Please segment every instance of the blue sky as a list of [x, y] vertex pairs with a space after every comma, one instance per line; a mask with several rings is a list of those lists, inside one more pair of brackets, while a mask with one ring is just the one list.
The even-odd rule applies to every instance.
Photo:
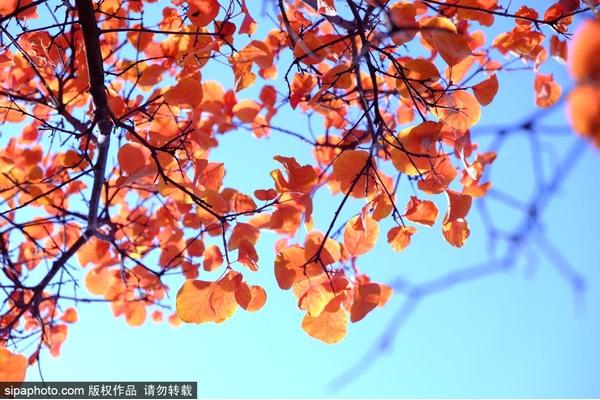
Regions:
[[[59, 359], [43, 354], [41, 368], [46, 381], [135, 380], [197, 380], [200, 397], [558, 397], [600, 397], [600, 343], [600, 253], [597, 236], [600, 215], [597, 205], [600, 201], [599, 152], [588, 146], [545, 210], [541, 230], [585, 280], [586, 292], [576, 293], [553, 264], [540, 250], [538, 234], [532, 234], [514, 268], [424, 297], [393, 337], [387, 352], [372, 351], [374, 345], [396, 320], [404, 303], [402, 294], [396, 295], [385, 308], [375, 310], [361, 322], [350, 326], [346, 339], [338, 345], [326, 345], [307, 336], [299, 327], [303, 314], [296, 306], [295, 296], [278, 288], [273, 275], [274, 235], [264, 233], [258, 246], [260, 271], [248, 278], [252, 283], [264, 285], [268, 293], [267, 305], [258, 313], [239, 312], [223, 324], [183, 325], [177, 329], [148, 321], [142, 328], [130, 328], [123, 319], [115, 319], [107, 304], [78, 304], [80, 321], [72, 326]], [[420, 229], [411, 246], [401, 254], [392, 252], [383, 239], [374, 251], [363, 257], [359, 265], [377, 281], [392, 283], [400, 278], [417, 284], [488, 259], [486, 231], [475, 208], [470, 213], [471, 237], [464, 248], [454, 249], [442, 240], [439, 221], [431, 230]], [[212, 161], [226, 161], [227, 171], [226, 183], [247, 192], [272, 185], [268, 172], [277, 167], [273, 155], [294, 155], [307, 163], [310, 159], [310, 149], [277, 134], [260, 141], [244, 130], [222, 136], [220, 147], [210, 155]], [[500, 75], [501, 90], [493, 104], [484, 109], [480, 128], [475, 129], [472, 136], [485, 148], [493, 138], [483, 127], [518, 123], [533, 112], [533, 75], [526, 71]], [[526, 202], [535, 190], [529, 132], [510, 134], [490, 174], [496, 188]], [[572, 134], [542, 128], [537, 137], [541, 144], [540, 161], [549, 173], [576, 140]], [[510, 231], [523, 215], [502, 204], [490, 202], [490, 213], [498, 225]], [[316, 200], [315, 219], [324, 225], [340, 200], [323, 194]], [[561, 107], [539, 122], [548, 127], [568, 125]], [[569, 86], [564, 67], [550, 60], [541, 71], [555, 74], [556, 79]], [[231, 80], [231, 73], [213, 68], [203, 74], [205, 79]], [[286, 113], [285, 124], [301, 126], [302, 115]], [[334, 391], [330, 383], [354, 365], [351, 376], [346, 374]], [[38, 381], [39, 374], [32, 367], [26, 378]], [[373, 363], [358, 363], [366, 353], [374, 357]], [[408, 197], [413, 191], [405, 184], [399, 195]], [[346, 217], [356, 212], [358, 203], [352, 203]]]

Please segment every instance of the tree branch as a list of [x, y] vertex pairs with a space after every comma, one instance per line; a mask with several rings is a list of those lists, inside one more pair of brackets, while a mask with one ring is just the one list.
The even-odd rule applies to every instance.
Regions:
[[105, 179], [105, 172], [110, 142], [110, 135], [114, 125], [110, 116], [110, 110], [104, 85], [105, 76], [99, 38], [101, 31], [98, 27], [94, 12], [92, 0], [76, 0], [76, 6], [79, 16], [79, 23], [82, 29], [84, 40], [87, 65], [88, 69], [90, 89], [94, 106], [94, 122], [99, 127], [98, 144], [99, 153], [94, 168], [94, 179], [90, 201], [90, 206], [88, 216], [88, 226], [86, 232], [87, 236], [95, 234], [97, 227], [98, 210], [100, 198]]

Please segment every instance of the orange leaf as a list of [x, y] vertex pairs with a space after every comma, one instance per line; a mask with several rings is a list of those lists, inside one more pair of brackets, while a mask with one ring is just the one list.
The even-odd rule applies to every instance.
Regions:
[[275, 106], [275, 104], [277, 97], [277, 90], [274, 86], [270, 85], [265, 85], [261, 90], [259, 97], [264, 107], [271, 109]]
[[363, 218], [356, 216], [350, 219], [346, 225], [344, 232], [344, 244], [349, 253], [354, 257], [367, 253], [374, 247], [378, 237], [379, 231], [379, 226], [377, 222], [368, 215]]
[[303, 310], [306, 310], [309, 315], [316, 317], [320, 315], [328, 304], [335, 297], [335, 293], [329, 288], [329, 282], [325, 282], [312, 285], [301, 295], [298, 301], [298, 307]]
[[269, 201], [275, 199], [277, 196], [277, 191], [273, 189], [263, 190], [264, 189], [259, 189], [254, 192], [255, 197], [260, 200], [263, 201]]
[[395, 31], [391, 38], [398, 46], [413, 39], [418, 31], [419, 26], [415, 19], [417, 11], [415, 5], [405, 2], [394, 2], [389, 9], [389, 19]]
[[[523, 5], [516, 11], [515, 15], [522, 17], [524, 17], [534, 19], [538, 19], [539, 15], [539, 14], [536, 10], [531, 8], [524, 5]], [[531, 21], [523, 19], [516, 19], [515, 21], [517, 25], [529, 26], [533, 23]]]
[[392, 246], [393, 250], [398, 252], [402, 251], [409, 245], [411, 240], [411, 236], [416, 232], [416, 228], [412, 227], [406, 227], [394, 227], [388, 231], [387, 238], [388, 242]]
[[324, 58], [327, 52], [326, 47], [320, 39], [313, 33], [307, 33], [303, 38], [297, 41], [293, 50], [293, 57], [305, 64], [311, 65], [320, 63]]
[[217, 16], [219, 12], [219, 3], [215, 0], [187, 0], [190, 6], [187, 16], [191, 19], [192, 23], [200, 27], [203, 27], [214, 21]]
[[241, 274], [231, 271], [227, 275], [217, 282], [210, 282], [198, 280], [187, 280], [180, 289], [177, 295], [176, 302], [177, 315], [182, 321], [192, 323], [214, 322], [219, 323], [231, 317], [238, 307], [235, 294], [241, 283]]
[[339, 261], [341, 256], [339, 243], [330, 238], [326, 238], [324, 245], [321, 247], [324, 237], [323, 233], [316, 231], [308, 233], [305, 239], [305, 258], [308, 260], [315, 256], [320, 249], [320, 262], [325, 265], [329, 265]]
[[294, 76], [291, 86], [290, 99], [290, 105], [294, 110], [298, 104], [303, 98], [309, 94], [316, 84], [316, 80], [313, 75], [307, 73], [303, 74], [297, 73]]
[[471, 207], [472, 201], [472, 197], [469, 195], [457, 192], [450, 190], [446, 190], [445, 192], [447, 196], [448, 204], [448, 210], [446, 215], [444, 219], [444, 224], [450, 221], [455, 220], [461, 218], [465, 218]]
[[151, 313], [151, 317], [154, 322], [161, 322], [163, 319], [163, 313], [159, 310], [155, 310]]
[[232, 66], [234, 74], [235, 80], [235, 88], [236, 92], [238, 92], [253, 85], [256, 80], [256, 75], [251, 71], [252, 67], [252, 63], [233, 63]]
[[4, 16], [11, 13], [15, 11], [20, 3], [21, 3], [20, 0], [3, 0], [0, 4], [0, 15]]
[[153, 64], [148, 66], [142, 70], [137, 83], [142, 90], [147, 90], [161, 81], [165, 72], [165, 68], [162, 66], [157, 64]]
[[[396, 85], [402, 96], [409, 98], [411, 97], [410, 90], [416, 91], [420, 93], [429, 91], [432, 84], [440, 79], [440, 74], [438, 69], [434, 63], [424, 59], [419, 58], [415, 59], [410, 59], [400, 64], [404, 67], [406, 79], [396, 79]], [[407, 79], [411, 80], [410, 84], [407, 87]], [[415, 81], [422, 81], [425, 83], [413, 82]]]
[[595, 142], [596, 146], [600, 147], [600, 85], [587, 84], [589, 85], [579, 85], [570, 93], [568, 105], [569, 117], [574, 130], [583, 136], [592, 138]]
[[28, 365], [27, 358], [23, 355], [11, 353], [8, 349], [0, 347], [0, 382], [23, 382], [25, 378], [26, 372]]
[[186, 242], [187, 246], [186, 247], [188, 254], [192, 257], [201, 257], [205, 251], [205, 247], [203, 241], [197, 238], [193, 239], [188, 239]]
[[380, 221], [384, 218], [391, 214], [394, 209], [394, 205], [390, 199], [389, 195], [383, 191], [378, 194], [373, 200], [372, 205], [373, 203], [373, 212], [372, 216], [376, 221]]
[[257, 24], [250, 14], [248, 9], [246, 5], [246, 0], [242, 0], [241, 5], [242, 12], [244, 15], [243, 21], [240, 25], [238, 33], [243, 34], [253, 35], [257, 28]]
[[140, 51], [143, 51], [153, 41], [154, 35], [152, 32], [144, 32], [141, 24], [135, 24], [131, 27], [134, 29], [139, 29], [139, 30], [127, 32], [127, 38], [129, 42]]
[[233, 210], [237, 213], [244, 213], [252, 211], [257, 208], [256, 204], [253, 199], [249, 196], [239, 192], [236, 192], [232, 199], [233, 206]]
[[393, 289], [392, 288], [388, 286], [383, 284], [379, 284], [380, 288], [380, 292], [379, 302], [377, 306], [379, 307], [383, 307], [391, 297], [393, 293]]
[[294, 246], [285, 249], [277, 253], [274, 265], [274, 271], [276, 279], [280, 288], [285, 290], [290, 289], [301, 273], [301, 268], [306, 262], [304, 249], [298, 246]]
[[536, 93], [536, 104], [540, 107], [545, 108], [549, 107], [553, 105], [557, 102], [560, 97], [562, 93], [562, 89], [559, 84], [555, 82], [552, 75], [537, 74], [535, 78], [535, 83], [534, 85]]
[[584, 81], [589, 79], [600, 80], [600, 47], [600, 21], [587, 19], [581, 24], [571, 43], [569, 51], [569, 68], [575, 79], [580, 81]]
[[72, 307], [69, 307], [64, 313], [61, 317], [60, 319], [65, 322], [70, 323], [74, 323], [78, 321], [78, 317], [76, 309]]
[[259, 65], [260, 67], [265, 68], [269, 67], [273, 61], [270, 49], [268, 45], [263, 42], [256, 40], [252, 40], [249, 44], [236, 54], [235, 55], [234, 62], [237, 63], [248, 64], [255, 63]]
[[417, 184], [418, 188], [424, 192], [430, 194], [438, 194], [447, 189], [449, 184], [457, 177], [457, 170], [452, 164], [448, 156], [444, 156], [437, 159], [433, 169], [427, 172], [424, 179], [418, 181]]
[[193, 182], [199, 181], [206, 189], [219, 190], [222, 185], [225, 172], [224, 164], [215, 162], [208, 162], [205, 160], [198, 160], [196, 167], [196, 175]]
[[568, 49], [566, 40], [562, 40], [556, 35], [552, 35], [550, 42], [550, 53], [560, 64], [565, 64], [568, 58]]
[[176, 328], [182, 324], [182, 322], [177, 315], [177, 313], [175, 312], [168, 316], [168, 321], [171, 326]]
[[253, 312], [258, 310], [263, 307], [266, 301], [267, 296], [265, 291], [262, 287], [254, 285], [250, 286], [243, 282], [235, 292], [235, 296], [236, 300], [241, 307], [247, 311]]
[[36, 218], [30, 223], [24, 227], [23, 231], [27, 234], [29, 238], [37, 240], [43, 239], [50, 236], [54, 230], [54, 226], [52, 222], [44, 221], [40, 218]]
[[350, 66], [346, 64], [338, 64], [323, 74], [322, 79], [322, 89], [332, 87], [343, 89], [349, 89], [353, 84], [353, 77]]
[[238, 249], [239, 246], [242, 241], [248, 241], [251, 245], [255, 245], [259, 239], [260, 233], [258, 229], [251, 225], [246, 223], [237, 223], [233, 230], [229, 240], [228, 245], [229, 249], [232, 250]]
[[393, 146], [390, 152], [392, 162], [399, 171], [409, 175], [417, 175], [427, 172], [432, 166], [432, 158], [438, 158], [438, 151], [435, 146], [435, 144], [441, 136], [441, 131], [444, 125], [440, 122], [425, 121], [413, 127], [408, 127], [401, 130], [391, 143]]
[[258, 255], [254, 246], [247, 240], [243, 240], [239, 243], [238, 262], [239, 262], [248, 268], [252, 271], [258, 271], [257, 261], [258, 263]]
[[316, 317], [314, 317], [308, 314], [302, 319], [302, 328], [311, 336], [326, 343], [331, 344], [338, 342], [345, 338], [348, 320], [348, 316], [342, 307], [340, 307], [335, 311], [325, 310]]
[[167, 243], [162, 247], [161, 252], [159, 259], [159, 265], [163, 268], [171, 268], [179, 264], [183, 261], [182, 256], [182, 250], [177, 244], [173, 243]]
[[107, 268], [96, 268], [89, 270], [85, 277], [85, 283], [87, 288], [89, 292], [95, 295], [101, 295], [105, 293], [109, 290], [113, 277], [111, 271]]
[[204, 270], [209, 271], [213, 271], [222, 265], [224, 260], [221, 251], [219, 247], [213, 244], [206, 247], [206, 248], [203, 254], [203, 266]]
[[110, 243], [106, 241], [98, 239], [93, 237], [83, 246], [80, 249], [77, 254], [78, 256], [79, 263], [84, 267], [91, 263], [98, 265], [104, 259], [108, 256], [110, 256], [109, 247], [110, 249]]
[[472, 87], [475, 97], [479, 103], [483, 106], [490, 104], [493, 100], [499, 89], [499, 84], [496, 75], [494, 74], [487, 79], [477, 84]]
[[445, 96], [438, 102], [437, 106], [433, 111], [434, 114], [453, 128], [465, 130], [470, 128], [478, 122], [481, 116], [480, 106], [476, 99], [470, 94], [463, 90], [457, 90]]
[[210, 305], [210, 300], [215, 284], [211, 282], [196, 280], [187, 280], [180, 289], [177, 295], [176, 306], [178, 316], [182, 321], [199, 323], [212, 321], [214, 316], [214, 311]]
[[254, 121], [261, 108], [260, 104], [253, 100], [247, 99], [243, 99], [236, 103], [233, 108], [232, 111], [234, 115], [243, 122], [249, 123]]
[[464, 244], [470, 233], [466, 220], [464, 219], [470, 209], [472, 202], [472, 198], [470, 195], [456, 192], [449, 190], [445, 190], [449, 205], [442, 228], [442, 232], [447, 241], [452, 245], [456, 247], [460, 247]]
[[492, 11], [498, 8], [497, 0], [459, 0], [458, 3], [461, 7], [457, 11], [459, 19], [467, 19], [477, 21], [482, 25], [487, 26], [492, 26], [494, 21], [494, 15], [488, 12], [477, 10], [485, 10]]
[[470, 55], [471, 51], [465, 38], [457, 33], [456, 26], [449, 19], [441, 17], [435, 17], [426, 21], [421, 27], [422, 38], [432, 47], [440, 53], [441, 57], [445, 60], [448, 65], [452, 66], [458, 63]]
[[137, 327], [142, 325], [145, 321], [147, 313], [146, 312], [146, 308], [142, 302], [138, 301], [133, 301], [125, 303], [125, 317], [128, 324], [133, 327]]
[[293, 206], [287, 206], [279, 206], [272, 214], [266, 226], [281, 234], [286, 234], [292, 236], [296, 233], [299, 228], [301, 223], [302, 213], [299, 209]]
[[53, 357], [60, 357], [60, 350], [63, 344], [67, 337], [68, 331], [68, 325], [55, 325], [57, 324], [51, 326], [49, 325], [44, 326], [44, 334], [43, 338], [44, 342], [49, 349], [50, 353]]
[[469, 71], [477, 59], [474, 55], [467, 57], [457, 64], [448, 67], [445, 71], [446, 76], [451, 82], [456, 83], [460, 82], [465, 76]]
[[127, 143], [120, 148], [117, 156], [119, 164], [124, 171], [129, 175], [133, 175], [137, 171], [142, 169], [151, 158], [151, 154], [149, 150], [141, 144], [134, 142]]
[[463, 218], [455, 220], [452, 220], [444, 224], [442, 228], [442, 232], [446, 240], [452, 245], [456, 247], [460, 247], [463, 246], [470, 234], [467, 222]]
[[346, 194], [352, 187], [351, 196], [359, 198], [363, 198], [374, 193], [377, 187], [375, 180], [369, 172], [369, 168], [365, 168], [367, 163], [373, 163], [367, 151], [347, 150], [340, 154], [334, 162], [332, 175], [336, 180], [340, 182], [340, 189]]
[[165, 93], [164, 98], [169, 104], [179, 106], [187, 106], [194, 108], [202, 102], [203, 94], [203, 88], [198, 78], [189, 77], [181, 79]]
[[371, 311], [378, 306], [381, 293], [381, 290], [379, 284], [373, 283], [369, 283], [357, 286], [354, 289], [353, 301], [350, 312], [351, 318], [351, 322], [357, 322], [361, 320]]
[[310, 191], [317, 182], [317, 175], [313, 167], [309, 165], [304, 165], [302, 166], [293, 158], [279, 156], [275, 156], [274, 159], [284, 165], [288, 175], [287, 179], [285, 178], [280, 170], [275, 170], [270, 173], [275, 183], [277, 191], [281, 193], [286, 192], [297, 192], [306, 193]]
[[438, 209], [432, 201], [424, 200], [419, 200], [416, 196], [411, 196], [405, 212], [405, 217], [409, 220], [413, 222], [419, 223], [424, 225], [433, 226], [438, 215]]

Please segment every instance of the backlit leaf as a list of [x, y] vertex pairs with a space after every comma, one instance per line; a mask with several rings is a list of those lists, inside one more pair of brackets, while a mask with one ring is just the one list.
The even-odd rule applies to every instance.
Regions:
[[449, 19], [441, 17], [436, 17], [428, 20], [421, 26], [421, 32], [423, 37], [434, 49], [438, 51], [447, 64], [451, 66], [457, 64], [472, 53], [464, 37], [457, 33], [456, 27]]
[[369, 172], [369, 166], [372, 161], [368, 152], [362, 151], [349, 150], [340, 154], [334, 162], [333, 167], [333, 177], [340, 182], [340, 188], [344, 193], [351, 190], [350, 194], [354, 197], [361, 198], [372, 194], [376, 189], [376, 185], [375, 180]]
[[379, 230], [379, 224], [368, 215], [363, 218], [356, 216], [352, 218], [348, 221], [344, 230], [344, 243], [345, 247], [351, 255], [355, 257], [369, 252], [374, 246], [377, 241]]
[[348, 321], [348, 317], [345, 311], [341, 307], [334, 311], [325, 310], [316, 317], [307, 314], [302, 321], [302, 327], [306, 333], [315, 338], [329, 344], [337, 343], [345, 337]]
[[150, 159], [151, 155], [150, 151], [141, 144], [133, 142], [127, 143], [120, 148], [118, 154], [118, 160], [121, 167], [127, 174], [132, 175], [145, 166]]
[[203, 27], [214, 21], [217, 16], [219, 12], [219, 3], [215, 0], [187, 0], [190, 6], [189, 10], [187, 15], [194, 24], [200, 27]]
[[451, 220], [443, 225], [442, 230], [444, 236], [447, 241], [452, 245], [456, 247], [462, 247], [466, 241], [470, 234], [470, 230], [465, 220], [461, 218], [462, 219]]
[[456, 129], [468, 129], [475, 125], [479, 121], [481, 114], [480, 105], [472, 95], [465, 91], [459, 90], [451, 93], [443, 97], [438, 103], [437, 107], [433, 110], [435, 115], [452, 127]]
[[380, 298], [381, 292], [380, 286], [375, 283], [368, 283], [363, 285], [359, 285], [354, 288], [353, 302], [350, 310], [351, 322], [357, 322], [361, 320], [371, 311], [378, 306]]
[[201, 103], [203, 95], [203, 88], [198, 78], [188, 77], [180, 80], [164, 94], [165, 100], [170, 104], [174, 105], [194, 108]]
[[557, 102], [560, 97], [562, 93], [562, 89], [559, 84], [555, 82], [552, 75], [537, 74], [535, 78], [536, 104], [540, 107], [545, 108], [549, 107], [553, 105]]
[[401, 251], [405, 249], [410, 243], [412, 235], [417, 232], [414, 227], [403, 227], [394, 227], [388, 231], [387, 238], [388, 242], [395, 251]]
[[473, 86], [473, 90], [475, 97], [479, 103], [483, 106], [490, 104], [493, 100], [498, 91], [499, 84], [495, 74], [485, 80]]
[[411, 196], [404, 215], [408, 220], [425, 225], [430, 226], [434, 224], [436, 219], [438, 215], [438, 209], [432, 201], [424, 200], [419, 200], [416, 196]]
[[206, 247], [206, 248], [203, 254], [203, 266], [204, 270], [209, 271], [213, 271], [218, 268], [222, 265], [224, 260], [221, 251], [219, 247], [215, 245], [210, 245]]
[[266, 301], [267, 296], [265, 291], [262, 287], [254, 285], [251, 286], [244, 283], [243, 282], [235, 292], [235, 296], [236, 300], [241, 307], [247, 311], [256, 311], [263, 307]]
[[241, 274], [233, 272], [229, 272], [223, 278], [216, 282], [210, 282], [198, 280], [189, 280], [185, 282], [178, 292], [176, 301], [177, 315], [182, 321], [195, 323], [212, 322], [220, 323], [231, 317], [238, 307], [238, 303], [235, 297], [235, 293], [241, 283]]
[[0, 347], [0, 382], [24, 382], [28, 363], [26, 357], [22, 355], [13, 353], [6, 348]]

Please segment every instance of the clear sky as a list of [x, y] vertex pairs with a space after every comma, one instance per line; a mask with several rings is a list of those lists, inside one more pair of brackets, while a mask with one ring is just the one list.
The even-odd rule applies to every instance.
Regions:
[[[107, 304], [78, 304], [80, 321], [72, 326], [59, 359], [43, 354], [41, 368], [45, 380], [125, 380], [197, 380], [200, 397], [437, 397], [559, 397], [600, 396], [600, 249], [598, 237], [600, 193], [600, 152], [587, 146], [544, 212], [540, 228], [544, 235], [533, 232], [512, 269], [453, 287], [423, 298], [395, 333], [389, 327], [400, 321], [404, 297], [397, 293], [386, 307], [374, 311], [360, 323], [350, 325], [347, 337], [338, 345], [327, 345], [308, 337], [299, 326], [303, 313], [297, 309], [293, 294], [279, 290], [273, 276], [274, 235], [264, 233], [258, 246], [260, 271], [248, 279], [267, 288], [268, 302], [258, 313], [239, 312], [223, 324], [183, 325], [177, 329], [148, 321], [142, 328], [130, 328], [122, 318], [115, 320]], [[358, 264], [377, 281], [397, 284], [400, 278], [417, 284], [488, 259], [486, 230], [475, 207], [469, 216], [472, 235], [464, 249], [452, 248], [441, 238], [439, 221], [432, 229], [420, 229], [411, 246], [401, 254], [392, 252], [384, 240]], [[225, 161], [227, 168], [226, 184], [248, 191], [272, 186], [268, 172], [276, 167], [273, 155], [297, 155], [300, 160], [310, 160], [310, 149], [275, 133], [260, 142], [243, 130], [222, 136], [220, 147], [210, 155], [212, 161]], [[499, 74], [501, 89], [494, 103], [484, 109], [482, 121], [472, 136], [486, 148], [494, 137], [484, 127], [516, 124], [536, 110], [533, 104], [533, 75], [529, 71]], [[535, 190], [529, 132], [516, 131], [508, 137], [491, 172], [495, 188], [526, 202]], [[568, 132], [549, 128], [568, 125], [562, 107], [543, 119], [544, 127], [534, 139], [540, 143], [540, 162], [547, 178], [577, 140]], [[561, 265], [549, 261], [560, 258], [541, 245], [545, 236], [584, 279], [586, 291], [576, 292], [560, 272]], [[489, 212], [497, 225], [510, 231], [524, 215], [500, 202], [489, 201]], [[314, 217], [323, 224], [341, 199], [319, 196]], [[551, 60], [542, 69], [569, 87], [564, 67]], [[204, 78], [231, 81], [231, 72], [213, 68], [204, 73]], [[383, 352], [374, 344], [386, 333], [391, 336], [390, 346]], [[302, 116], [286, 113], [284, 122], [299, 127]], [[30, 369], [26, 379], [39, 380], [38, 370]], [[399, 196], [412, 194], [408, 184]]]

